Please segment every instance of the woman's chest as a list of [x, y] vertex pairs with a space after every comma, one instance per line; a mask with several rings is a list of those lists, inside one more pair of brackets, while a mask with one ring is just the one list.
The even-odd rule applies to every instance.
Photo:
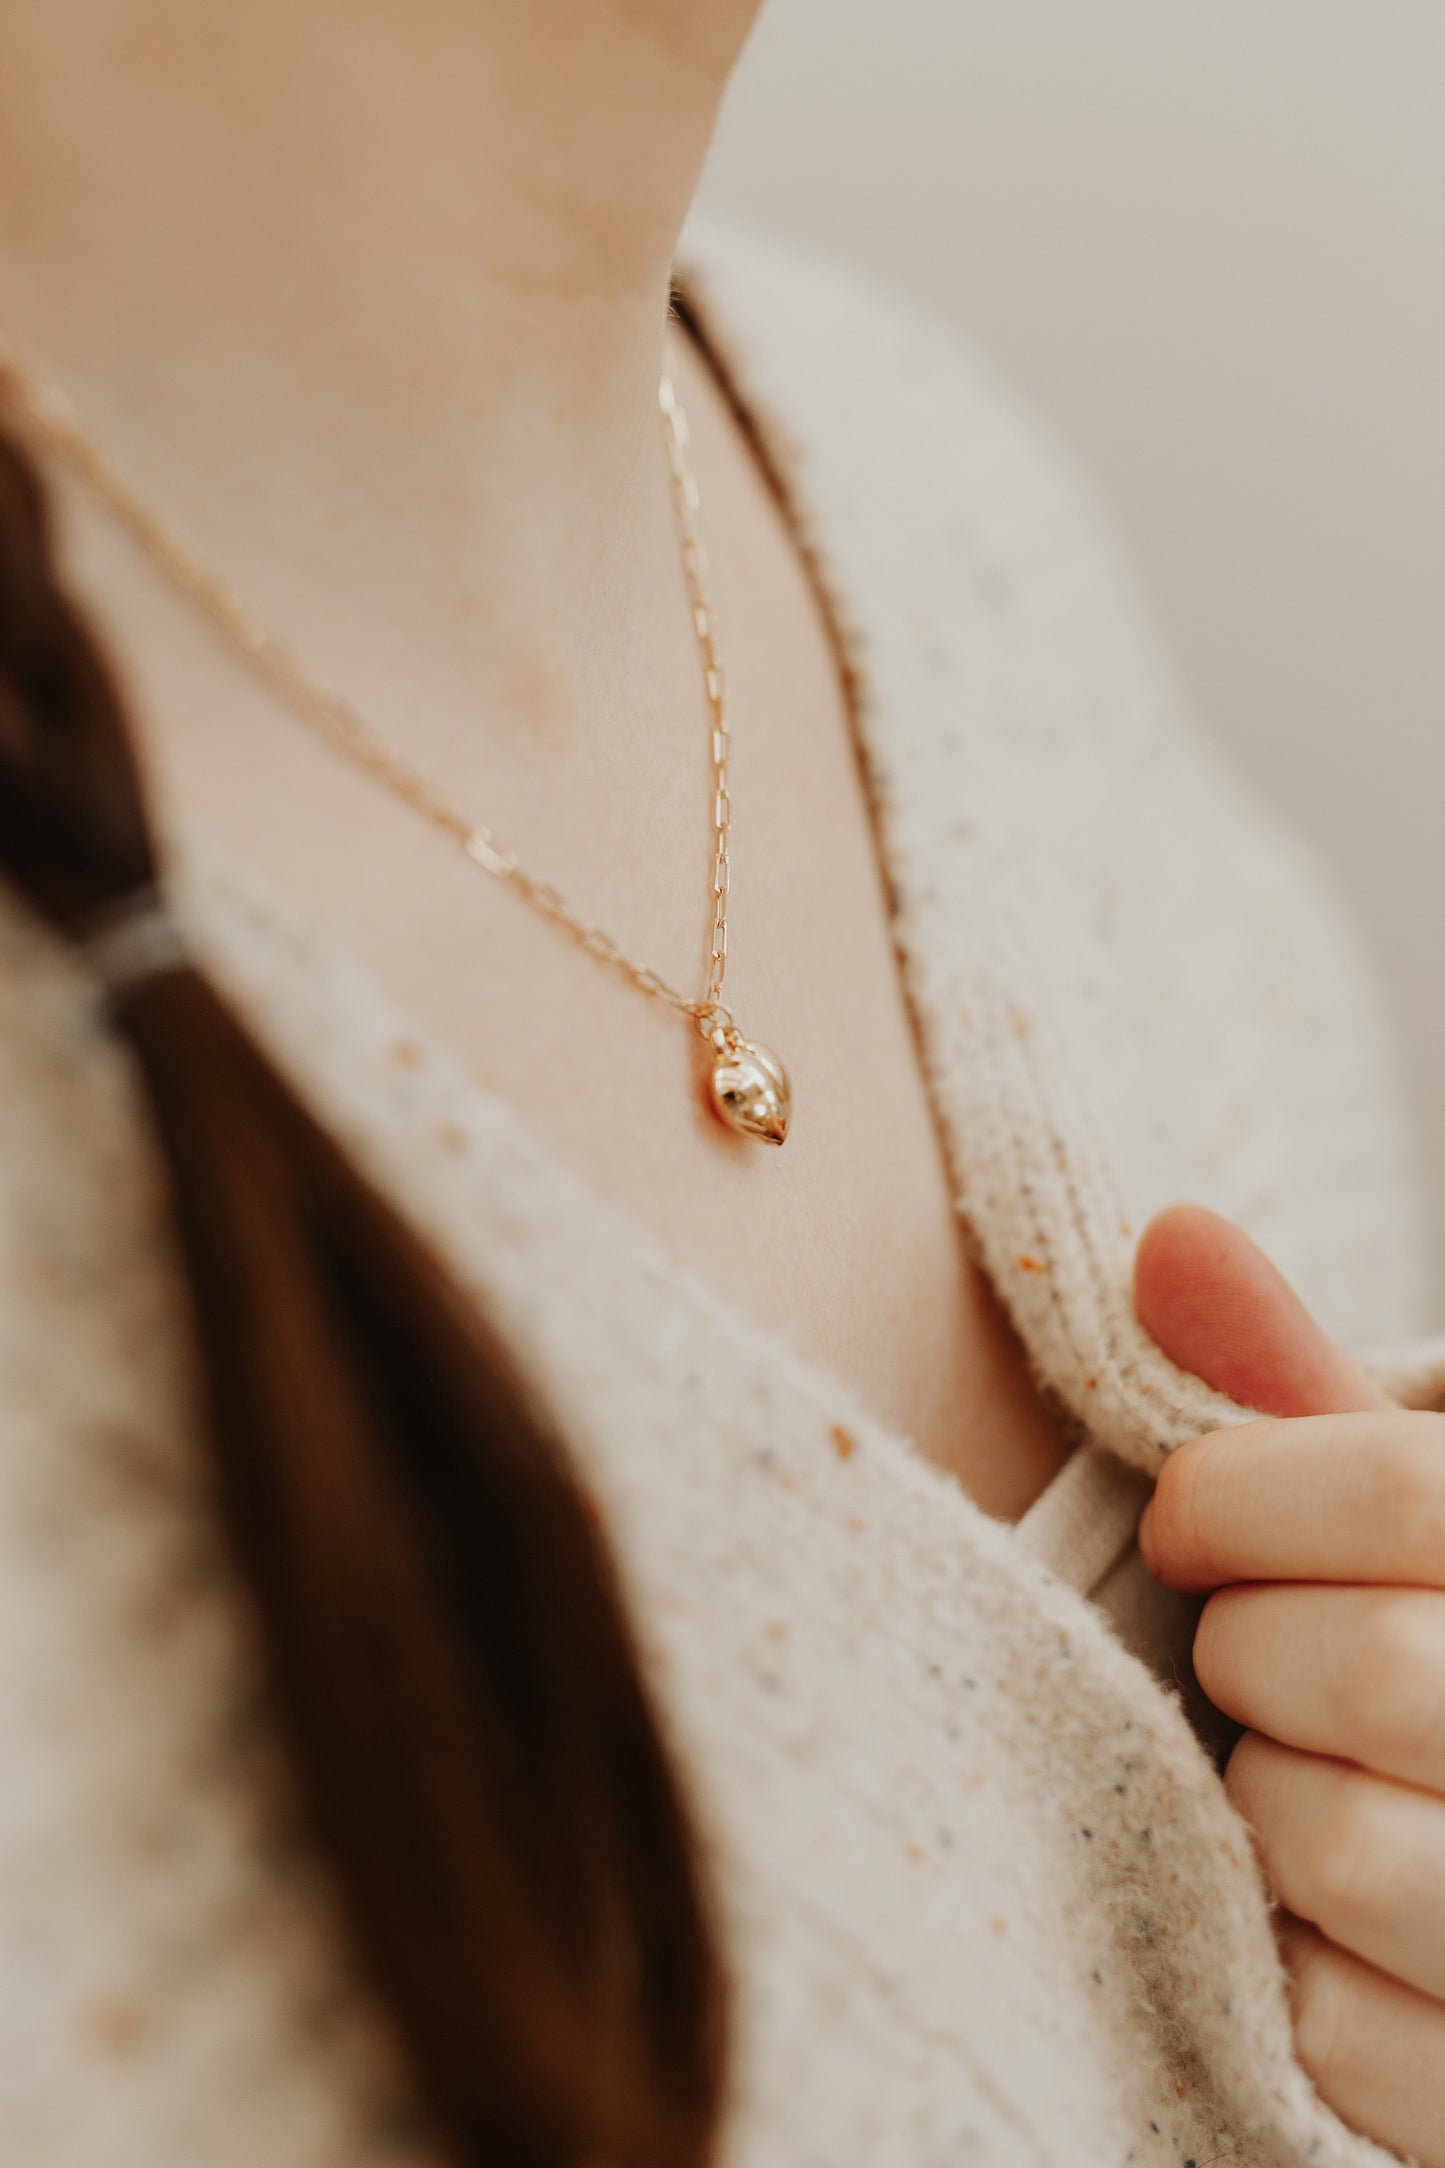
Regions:
[[[706, 1108], [707, 1047], [687, 1023], [496, 884], [373, 774], [358, 772], [161, 595], [124, 553], [101, 549], [95, 582], [119, 624], [167, 805], [179, 830], [206, 835], [258, 874], [289, 914], [344, 952], [408, 1020], [389, 1058], [405, 1067], [414, 1031], [520, 1116], [541, 1145], [619, 1215], [656, 1239], [670, 1259], [848, 1388], [889, 1427], [954, 1474], [985, 1509], [1015, 1519], [1060, 1465], [1065, 1439], [967, 1240], [956, 1202], [963, 1175], [946, 1157], [892, 933], [892, 900], [845, 678], [798, 551], [730, 421], [699, 379], [688, 385], [698, 465], [705, 474], [734, 714], [727, 997], [743, 1031], [776, 1047], [792, 1074], [795, 1115], [781, 1153], [729, 1137]], [[529, 756], [549, 788], [517, 768], [522, 834], [508, 824], [508, 748], [475, 733], [448, 740], [457, 762], [441, 779], [469, 816], [495, 823], [533, 873], [556, 881], [577, 911], [688, 993], [700, 990], [711, 865], [703, 729], [680, 750], [676, 731], [604, 731], [581, 743], [554, 716]], [[368, 718], [405, 710], [404, 689], [381, 681], [350, 687]]]

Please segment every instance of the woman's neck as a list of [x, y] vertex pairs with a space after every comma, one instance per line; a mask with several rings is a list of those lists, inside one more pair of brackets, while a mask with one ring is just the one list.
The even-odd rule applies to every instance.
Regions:
[[531, 0], [524, 8], [476, 0], [9, 0], [0, 18], [0, 332], [46, 366], [194, 533], [212, 496], [234, 497], [248, 475], [255, 502], [232, 539], [244, 558], [279, 562], [391, 522], [405, 535], [425, 506], [426, 550], [415, 564], [399, 551], [387, 604], [406, 617], [405, 587], [454, 562], [500, 620], [571, 629], [594, 649], [597, 609], [627, 612], [627, 567], [647, 580], [670, 545], [652, 414], [671, 260], [726, 79], [757, 0]]

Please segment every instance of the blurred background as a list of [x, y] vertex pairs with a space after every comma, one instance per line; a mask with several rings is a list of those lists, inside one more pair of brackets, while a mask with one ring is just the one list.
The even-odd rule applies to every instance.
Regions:
[[1445, 617], [1445, 13], [1441, 0], [1088, 0], [771, 0], [731, 96], [702, 201], [851, 256], [957, 321], [1008, 373], [1091, 472], [1109, 504], [1197, 707], [1270, 795], [1327, 851], [1351, 894], [1394, 1003], [1431, 1181], [1438, 1301], [1445, 1305]]

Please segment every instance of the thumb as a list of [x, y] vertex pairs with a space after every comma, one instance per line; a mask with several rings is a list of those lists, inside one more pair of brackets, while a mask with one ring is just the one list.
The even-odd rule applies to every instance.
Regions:
[[1201, 1206], [1180, 1203], [1158, 1214], [1143, 1231], [1136, 1255], [1134, 1281], [1136, 1312], [1143, 1327], [1174, 1362], [1243, 1405], [1277, 1416], [1366, 1412], [1394, 1405], [1357, 1362], [1327, 1336], [1265, 1253], [1233, 1222]]

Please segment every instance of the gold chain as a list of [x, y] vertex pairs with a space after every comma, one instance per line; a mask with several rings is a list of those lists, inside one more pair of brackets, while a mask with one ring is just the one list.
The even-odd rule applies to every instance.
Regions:
[[601, 927], [584, 920], [553, 884], [528, 872], [488, 826], [470, 820], [433, 781], [392, 748], [345, 695], [317, 677], [285, 642], [149, 508], [84, 428], [68, 400], [24, 371], [9, 354], [0, 349], [0, 392], [21, 412], [186, 598], [204, 612], [297, 713], [355, 765], [373, 776], [435, 827], [453, 838], [479, 868], [515, 889], [530, 905], [569, 932], [589, 954], [622, 972], [639, 988], [695, 1020], [708, 1037], [720, 1027], [733, 1039], [736, 1027], [720, 999], [727, 962], [727, 908], [730, 879], [729, 728], [724, 670], [719, 656], [715, 614], [706, 585], [707, 559], [698, 524], [699, 490], [688, 459], [689, 426], [669, 373], [661, 375], [658, 398], [682, 563], [709, 709], [714, 790], [713, 920], [705, 988], [700, 999], [687, 999], [651, 968], [633, 962]]
[[90, 488], [178, 591], [222, 631], [297, 717], [321, 733], [334, 748], [460, 845], [473, 864], [509, 886], [537, 911], [563, 928], [592, 956], [625, 975], [635, 986], [690, 1018], [714, 1050], [709, 1096], [719, 1117], [740, 1134], [773, 1144], [784, 1141], [790, 1120], [791, 1088], [783, 1063], [767, 1048], [743, 1038], [721, 997], [727, 962], [731, 807], [729, 769], [731, 743], [725, 679], [707, 581], [707, 561], [698, 521], [700, 494], [687, 454], [689, 427], [668, 371], [661, 374], [658, 401], [682, 565], [708, 702], [713, 774], [713, 901], [711, 943], [703, 994], [689, 1000], [654, 970], [631, 960], [604, 929], [583, 919], [554, 885], [528, 872], [491, 828], [471, 820], [430, 778], [395, 751], [345, 695], [316, 676], [287, 644], [151, 510], [86, 430], [68, 400], [29, 373], [0, 346], [0, 393], [30, 422], [74, 475]]

